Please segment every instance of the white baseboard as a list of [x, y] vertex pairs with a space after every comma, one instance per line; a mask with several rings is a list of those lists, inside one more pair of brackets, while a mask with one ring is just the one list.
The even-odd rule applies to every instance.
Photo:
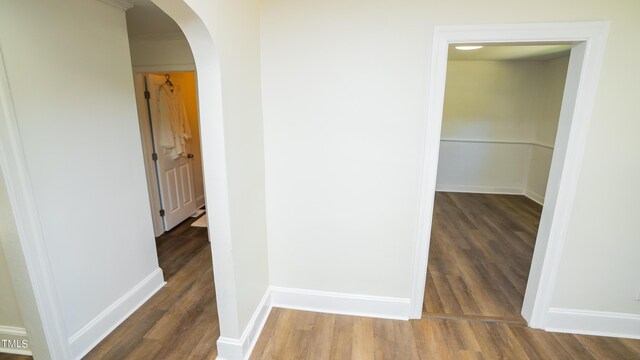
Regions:
[[273, 307], [326, 313], [394, 319], [408, 320], [409, 316], [410, 306], [408, 298], [396, 298], [338, 293], [271, 286], [266, 292], [248, 324], [239, 339], [220, 336], [217, 342], [218, 355], [217, 360], [244, 360], [249, 358]]
[[640, 339], [640, 315], [636, 314], [632, 314], [570, 309], [550, 308], [545, 329], [546, 331], [601, 336], [618, 337], [636, 339]]
[[8, 326], [0, 326], [0, 353], [6, 353], [20, 355], [33, 355], [29, 347], [29, 343], [26, 330], [24, 328]]
[[471, 193], [494, 194], [519, 195], [524, 195], [542, 206], [544, 202], [544, 196], [541, 195], [529, 189], [520, 188], [502, 187], [476, 186], [458, 185], [436, 185], [436, 192], [450, 192]]
[[518, 195], [522, 195], [524, 192], [523, 188], [503, 187], [480, 186], [460, 185], [441, 185], [437, 184], [436, 187], [436, 192], [450, 192], [473, 193], [498, 194]]
[[248, 324], [239, 339], [220, 336], [217, 342], [217, 349], [218, 353], [217, 360], [244, 360], [249, 358], [267, 320], [272, 308], [271, 303], [271, 290], [268, 288], [251, 318]]
[[116, 301], [87, 324], [69, 338], [69, 342], [72, 359], [80, 359], [85, 355], [134, 312], [166, 284], [163, 278], [162, 269], [158, 268], [140, 282], [128, 292]]
[[348, 315], [393, 319], [408, 320], [410, 313], [410, 303], [408, 298], [397, 298], [351, 294], [299, 289], [292, 288], [276, 287], [271, 286], [271, 292], [272, 306], [290, 309]]
[[524, 194], [525, 196], [539, 204], [542, 205], [544, 204], [544, 196], [541, 195], [529, 189], [525, 189]]

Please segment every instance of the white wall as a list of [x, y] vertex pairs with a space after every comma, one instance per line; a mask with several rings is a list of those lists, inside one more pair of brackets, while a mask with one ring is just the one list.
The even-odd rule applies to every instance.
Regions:
[[407, 0], [395, 1], [322, 1], [263, 0], [261, 21], [262, 61], [270, 272], [273, 285], [401, 297], [409, 297], [410, 261], [415, 244], [422, 153], [424, 144], [426, 88], [433, 31], [435, 24], [498, 23], [604, 20], [612, 21], [594, 114], [553, 306], [578, 309], [640, 313], [640, 302], [631, 300], [639, 286], [640, 265], [637, 260], [640, 247], [634, 219], [640, 218], [639, 160], [640, 146], [636, 139], [640, 126], [637, 96], [640, 92], [640, 73], [635, 63], [640, 56], [640, 49], [628, 46], [640, 31], [640, 3], [634, 1], [588, 2], [546, 1], [514, 4], [505, 0], [448, 2]]
[[131, 56], [131, 61], [133, 66], [138, 68], [148, 66], [148, 67], [161, 66], [194, 66], [194, 61], [190, 47], [185, 37], [181, 34], [161, 34], [154, 36], [140, 36], [131, 38], [129, 43]]
[[442, 129], [442, 137], [438, 167], [437, 191], [455, 191], [526, 194], [541, 203], [544, 197], [558, 121], [568, 59], [568, 55], [552, 60], [528, 61], [448, 61]]
[[426, 29], [411, 20], [412, 12], [399, 2], [277, 1], [263, 1], [261, 22], [263, 99], [264, 108], [269, 256], [271, 283], [276, 286], [382, 296], [408, 297], [413, 243], [417, 226], [417, 205], [424, 118], [423, 110], [426, 58], [425, 50], [416, 45], [416, 37], [427, 43]]
[[527, 186], [527, 176], [537, 113], [537, 98], [545, 95], [537, 80], [544, 62], [532, 61], [448, 61], [447, 72], [441, 139], [442, 137], [438, 168], [437, 191], [459, 191], [509, 193], [522, 193]]
[[454, 61], [450, 60], [447, 64], [447, 73], [443, 114], [442, 139], [474, 139], [504, 141], [517, 141], [526, 142], [531, 141], [534, 130], [534, 114], [537, 97], [543, 96], [537, 86], [537, 82], [543, 62], [535, 61]]
[[476, 141], [471, 140], [457, 141], [441, 140], [440, 147], [436, 191], [471, 192], [486, 193], [523, 194], [527, 186], [527, 179], [530, 168], [530, 160], [532, 152], [532, 145], [525, 143], [500, 143], [486, 142], [481, 138]]
[[[4, 58], [23, 147], [58, 299], [61, 304], [66, 331], [70, 338], [83, 340], [86, 325], [158, 269], [142, 158], [124, 13], [120, 10], [99, 1], [64, 0], [58, 1], [3, 2], [0, 11], [0, 45]], [[87, 344], [72, 343], [74, 357]]]
[[530, 157], [528, 163], [527, 162], [528, 168], [526, 173], [526, 187], [524, 191], [525, 195], [542, 204], [545, 196], [553, 153], [553, 148], [544, 147], [536, 144], [530, 146]]
[[569, 58], [567, 56], [545, 61], [541, 69], [541, 73], [538, 79], [539, 89], [543, 90], [543, 96], [537, 98], [535, 106], [534, 135], [532, 143], [536, 145], [531, 147], [531, 155], [527, 180], [527, 193], [534, 198], [543, 199], [545, 195], [555, 140], [563, 94]]

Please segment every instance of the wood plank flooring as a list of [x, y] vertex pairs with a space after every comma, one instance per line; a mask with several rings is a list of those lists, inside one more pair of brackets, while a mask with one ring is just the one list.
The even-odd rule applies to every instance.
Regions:
[[614, 360], [640, 359], [640, 340], [634, 340], [552, 333], [531, 329], [523, 325], [463, 320], [426, 319], [406, 321], [381, 319], [317, 313], [274, 308], [251, 356], [252, 360], [351, 359], [357, 360], [374, 359], [399, 359], [403, 360], [420, 359], [446, 360], [451, 359], [530, 359], [551, 360], [555, 359]]
[[32, 360], [33, 358], [34, 357], [24, 355], [20, 355], [4, 353], [0, 353], [0, 360]]
[[524, 197], [474, 194], [438, 193], [436, 197], [434, 221], [428, 269], [427, 289], [422, 320], [406, 321], [377, 319], [279, 309], [273, 309], [250, 359], [256, 360], [341, 359], [473, 359], [590, 359], [640, 359], [640, 340], [633, 340], [543, 332], [526, 327], [520, 313], [541, 211], [541, 206]]
[[160, 266], [163, 270], [167, 283], [164, 287], [88, 354], [84, 359], [136, 359], [213, 359], [217, 356], [216, 341], [219, 336], [219, 328], [211, 256], [211, 250], [206, 228], [189, 226], [196, 218], [190, 218], [169, 232], [156, 239]]
[[496, 321], [525, 323], [520, 314], [530, 267], [542, 206], [523, 196], [437, 192], [436, 196], [423, 311], [423, 317], [445, 318], [450, 317], [461, 317]]
[[[510, 317], [519, 313], [519, 303], [514, 300], [523, 290], [521, 281], [526, 282], [526, 274], [519, 267], [503, 277], [497, 289], [508, 294], [490, 301], [491, 290], [482, 290], [487, 304], [475, 304], [455, 291], [466, 286], [474, 296], [486, 283], [479, 277], [476, 283], [464, 284], [456, 278], [478, 269], [475, 262], [492, 253], [524, 260], [533, 247], [532, 237], [536, 230], [540, 207], [518, 198], [474, 196], [466, 206], [456, 194], [437, 194], [435, 233], [455, 234], [457, 228], [467, 228], [475, 236], [492, 229], [503, 237], [507, 233], [518, 234], [513, 248], [492, 249], [502, 243], [496, 238], [481, 247], [463, 236], [453, 238], [455, 245], [435, 245], [430, 256], [436, 256], [432, 275], [445, 276], [446, 282], [432, 284], [437, 292], [437, 311], [420, 320], [402, 321], [317, 313], [274, 308], [251, 356], [253, 360], [322, 359], [444, 359], [547, 359], [623, 360], [640, 359], [640, 340], [635, 340], [553, 333], [531, 329]], [[85, 359], [215, 359], [217, 352], [215, 342], [219, 336], [211, 262], [210, 248], [204, 228], [191, 228], [190, 220], [157, 240], [160, 264], [169, 283], [87, 355]], [[495, 261], [482, 270], [486, 276], [495, 276], [509, 271], [513, 263]], [[447, 250], [470, 257], [456, 260], [464, 269], [449, 269], [444, 263]], [[492, 211], [527, 219], [523, 226], [516, 218], [497, 220]], [[437, 287], [443, 283], [449, 285], [449, 296]], [[468, 255], [473, 244], [479, 252], [475, 257]], [[21, 359], [0, 355], [0, 360]], [[446, 313], [450, 309], [471, 311]], [[455, 300], [457, 306], [447, 303]]]

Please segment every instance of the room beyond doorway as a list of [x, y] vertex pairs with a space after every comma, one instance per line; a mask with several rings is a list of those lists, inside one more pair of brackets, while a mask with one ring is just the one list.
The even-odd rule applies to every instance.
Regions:
[[571, 46], [566, 44], [521, 46], [505, 44], [474, 47], [475, 51], [451, 45], [449, 49], [437, 179], [430, 253], [427, 272], [423, 317], [470, 317], [488, 320], [525, 323], [521, 313], [550, 171], [562, 103]]

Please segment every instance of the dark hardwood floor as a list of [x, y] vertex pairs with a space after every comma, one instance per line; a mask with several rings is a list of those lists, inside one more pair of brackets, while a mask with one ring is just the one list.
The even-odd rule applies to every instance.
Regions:
[[559, 359], [600, 360], [640, 360], [640, 340], [635, 340], [543, 332], [521, 325], [481, 321], [430, 319], [403, 321], [317, 313], [274, 308], [251, 356], [252, 360], [347, 359], [359, 360], [378, 359], [418, 360], [479, 359], [487, 360], [506, 359], [554, 360]]
[[0, 360], [31, 360], [34, 358], [31, 356], [19, 355], [4, 353], [0, 353]]
[[[322, 359], [438, 359], [541, 359], [627, 360], [640, 359], [640, 340], [552, 333], [531, 329], [520, 322], [519, 310], [540, 210], [539, 206], [519, 197], [472, 195], [462, 201], [463, 194], [438, 194], [436, 202], [436, 222], [434, 226], [434, 239], [445, 234], [453, 243], [448, 245], [432, 240], [429, 268], [431, 282], [438, 296], [430, 295], [427, 307], [440, 312], [427, 312], [427, 319], [404, 321], [318, 313], [273, 308], [251, 356], [253, 360]], [[204, 228], [190, 228], [191, 219], [157, 240], [160, 264], [169, 283], [86, 356], [86, 359], [216, 359], [216, 341], [219, 336], [210, 248]], [[485, 232], [498, 234], [480, 246], [472, 241]], [[462, 277], [480, 269], [484, 277], [475, 275], [469, 283], [462, 282]], [[449, 251], [460, 268], [446, 266]], [[512, 244], [506, 248], [503, 239], [516, 236]], [[487, 279], [495, 276], [498, 281], [495, 289]], [[478, 296], [479, 302], [467, 296], [469, 292]], [[0, 355], [0, 359], [23, 359]], [[508, 257], [504, 262], [491, 256]], [[477, 265], [486, 260], [492, 261], [489, 265]], [[470, 236], [460, 235], [461, 230], [469, 232]], [[474, 257], [471, 253], [473, 248], [479, 253]], [[502, 293], [495, 298], [490, 297], [496, 292]], [[518, 266], [515, 259], [525, 261]]]
[[523, 196], [438, 192], [436, 196], [423, 311], [423, 317], [459, 317], [518, 323], [525, 323], [520, 314], [530, 267], [542, 206]]
[[156, 239], [160, 266], [163, 270], [167, 283], [164, 287], [88, 354], [84, 359], [213, 359], [217, 356], [216, 341], [219, 336], [219, 328], [211, 256], [211, 250], [206, 228], [190, 227], [195, 218], [190, 218], [175, 228]]

